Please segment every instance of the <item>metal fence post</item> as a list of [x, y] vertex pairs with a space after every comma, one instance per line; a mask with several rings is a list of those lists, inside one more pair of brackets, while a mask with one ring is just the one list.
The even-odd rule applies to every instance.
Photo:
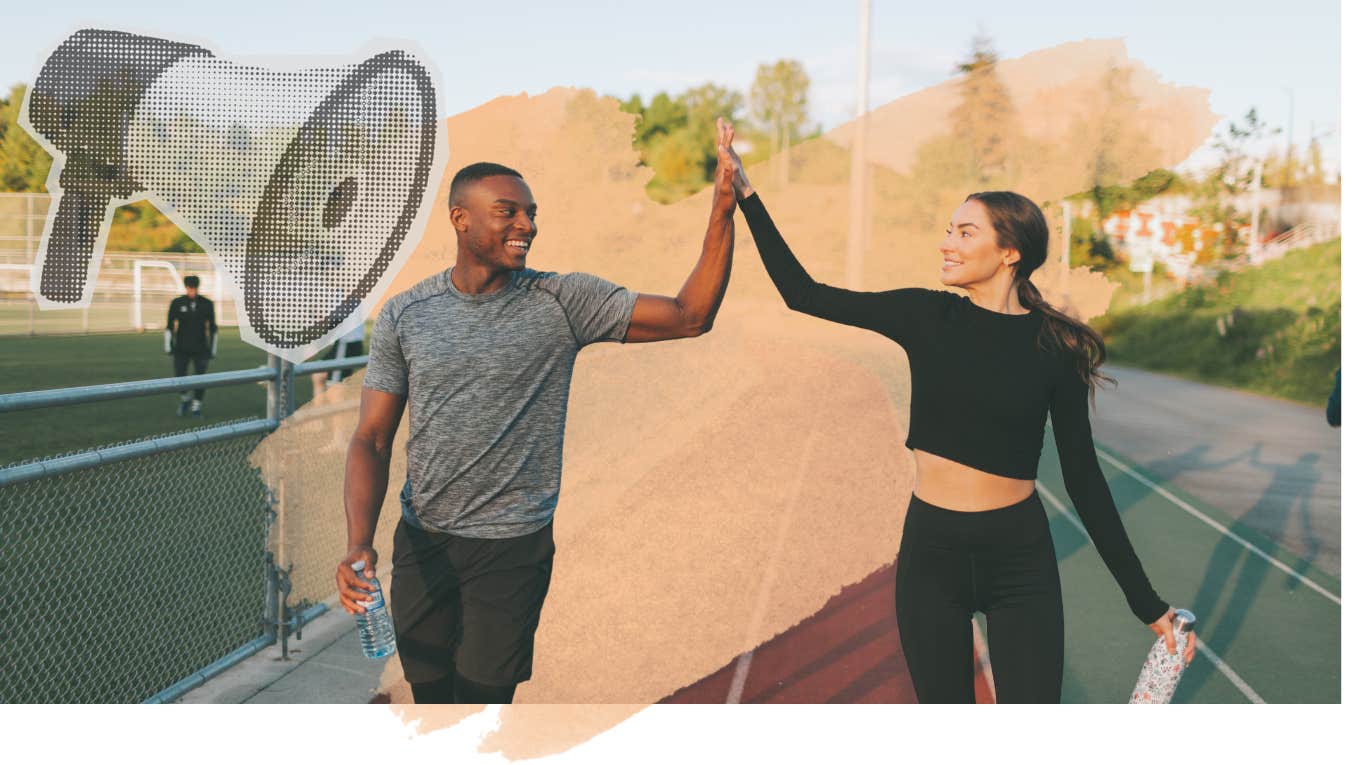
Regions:
[[[288, 660], [288, 636], [295, 631], [300, 636], [303, 619], [302, 611], [312, 604], [305, 600], [295, 606], [289, 604], [293, 563], [287, 561], [285, 523], [287, 498], [283, 486], [279, 486], [277, 493], [271, 489], [269, 494], [272, 508], [271, 523], [277, 530], [278, 550], [266, 550], [267, 589], [265, 627], [269, 634], [271, 644], [277, 641], [280, 646], [282, 659]], [[282, 423], [294, 409], [294, 364], [279, 356], [270, 353], [268, 360], [269, 367], [274, 373], [268, 384], [266, 407], [268, 417]]]

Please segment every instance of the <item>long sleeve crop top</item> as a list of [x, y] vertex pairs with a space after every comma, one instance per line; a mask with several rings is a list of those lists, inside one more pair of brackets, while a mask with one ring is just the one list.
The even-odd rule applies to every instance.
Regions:
[[978, 307], [965, 297], [947, 291], [909, 288], [880, 292], [856, 292], [816, 283], [799, 263], [779, 233], [757, 194], [739, 200], [764, 266], [789, 309], [879, 333], [899, 344], [907, 352], [912, 384], [908, 448], [925, 451], [999, 476], [1035, 480], [1046, 422], [1051, 417], [1065, 487], [1095, 547], [1121, 589], [1133, 613], [1147, 625], [1164, 616], [1169, 606], [1154, 591], [1130, 542], [1096, 457], [1089, 419], [1086, 384], [1080, 378], [1073, 359], [1037, 347], [1042, 315], [1035, 311], [1019, 315], [1004, 314]]

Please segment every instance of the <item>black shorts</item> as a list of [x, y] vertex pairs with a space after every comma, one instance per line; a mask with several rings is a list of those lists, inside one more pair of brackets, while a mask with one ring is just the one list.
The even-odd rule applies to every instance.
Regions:
[[394, 537], [391, 602], [398, 652], [407, 682], [428, 683], [447, 677], [454, 671], [470, 681], [492, 686], [509, 686], [531, 678], [534, 638], [551, 574], [554, 551], [552, 523], [529, 535], [508, 539], [474, 539], [419, 529], [404, 519], [398, 521]]

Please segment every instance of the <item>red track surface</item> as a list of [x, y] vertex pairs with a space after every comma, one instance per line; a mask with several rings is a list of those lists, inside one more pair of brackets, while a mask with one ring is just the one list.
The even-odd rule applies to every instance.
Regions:
[[[740, 700], [744, 703], [917, 703], [909, 672], [899, 645], [893, 598], [895, 565], [888, 565], [833, 597], [819, 612], [754, 650]], [[660, 703], [726, 703], [740, 656], [715, 673], [660, 700]], [[975, 651], [975, 696], [979, 703], [994, 703], [994, 698]], [[391, 697], [384, 693], [374, 698], [372, 703], [387, 703]]]
[[[895, 565], [888, 565], [839, 593], [814, 615], [754, 650], [741, 696], [741, 703], [917, 703], [906, 662], [900, 651], [893, 598]], [[662, 699], [661, 703], [725, 703], [739, 663], [740, 656], [715, 673]], [[993, 703], [993, 697], [979, 661], [975, 679], [976, 699], [981, 703]]]

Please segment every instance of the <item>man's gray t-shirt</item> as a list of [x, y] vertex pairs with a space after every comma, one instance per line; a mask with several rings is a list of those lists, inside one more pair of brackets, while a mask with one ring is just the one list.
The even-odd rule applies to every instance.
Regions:
[[388, 300], [373, 326], [369, 362], [362, 386], [408, 397], [407, 470], [411, 499], [406, 519], [423, 528], [474, 538], [510, 538], [530, 534], [550, 523], [558, 498], [569, 387], [576, 355], [583, 346], [603, 340], [622, 341], [627, 331], [637, 294], [593, 275], [544, 273], [527, 269], [512, 273], [507, 285], [494, 293], [467, 295], [454, 288], [449, 268]]

